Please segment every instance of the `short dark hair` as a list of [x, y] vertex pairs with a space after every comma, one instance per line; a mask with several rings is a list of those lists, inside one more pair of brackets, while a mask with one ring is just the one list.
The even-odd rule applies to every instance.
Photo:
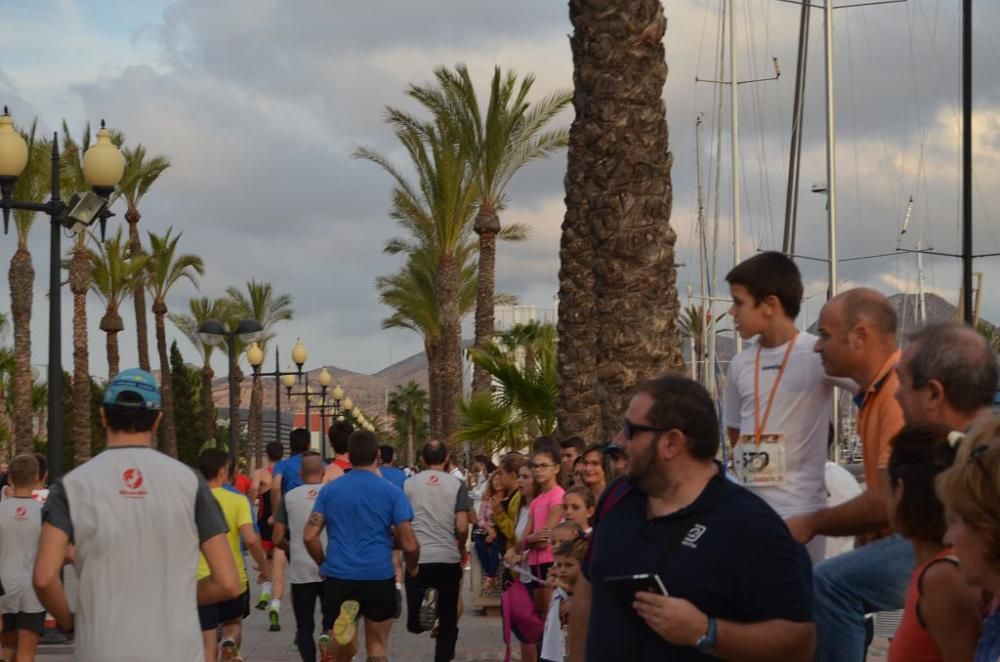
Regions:
[[499, 469], [511, 474], [517, 474], [522, 466], [528, 461], [522, 453], [514, 451], [506, 454], [500, 458], [499, 465]]
[[154, 425], [160, 414], [160, 410], [148, 409], [138, 406], [144, 403], [142, 396], [134, 391], [123, 391], [118, 396], [115, 404], [102, 404], [108, 429], [113, 432], [128, 433], [139, 433], [152, 431]]
[[962, 414], [971, 414], [993, 404], [1000, 378], [996, 352], [985, 338], [973, 329], [959, 322], [948, 321], [929, 324], [910, 336], [909, 343], [920, 343], [908, 363], [914, 389], [921, 389], [933, 379], [941, 383], [949, 404]]
[[294, 455], [302, 453], [310, 449], [311, 445], [311, 435], [309, 431], [304, 428], [295, 428], [290, 432], [289, 439], [290, 454]]
[[607, 444], [599, 443], [592, 443], [585, 447], [583, 451], [577, 459], [582, 462], [585, 457], [592, 453], [597, 453], [600, 459], [606, 482], [610, 483], [612, 478], [611, 467], [610, 461], [605, 451]]
[[349, 440], [354, 430], [353, 424], [346, 420], [335, 420], [330, 426], [328, 430], [328, 439], [335, 453], [342, 454], [349, 452]]
[[389, 445], [380, 445], [379, 449], [381, 460], [383, 464], [392, 464], [394, 457], [395, 453], [393, 447]]
[[267, 456], [272, 462], [276, 462], [282, 458], [284, 453], [283, 444], [279, 441], [272, 441], [267, 444], [265, 448]]
[[376, 435], [368, 430], [360, 429], [351, 433], [348, 442], [348, 449], [349, 459], [352, 465], [356, 467], [365, 467], [372, 466], [375, 462], [378, 456], [379, 446]]
[[839, 297], [843, 303], [843, 320], [845, 332], [850, 330], [863, 319], [867, 320], [875, 330], [887, 336], [896, 334], [898, 321], [896, 311], [892, 305], [884, 295], [876, 290], [869, 288], [859, 287], [846, 291]]
[[640, 386], [639, 391], [650, 395], [654, 401], [647, 415], [651, 426], [665, 430], [676, 429], [681, 430], [687, 438], [691, 455], [696, 459], [707, 460], [714, 458], [719, 450], [719, 425], [713, 401], [705, 388], [695, 380], [676, 374], [669, 374], [646, 382]]
[[444, 463], [448, 458], [448, 451], [446, 445], [442, 442], [438, 440], [431, 440], [424, 445], [421, 451], [421, 457], [427, 465], [439, 465]]
[[585, 446], [583, 439], [577, 436], [573, 436], [563, 440], [559, 444], [560, 448], [563, 449], [574, 448], [578, 454], [582, 453]]
[[36, 457], [32, 454], [26, 453], [15, 457], [11, 462], [9, 468], [9, 479], [14, 487], [23, 488], [34, 485], [41, 475], [39, 465]]
[[218, 448], [208, 448], [201, 453], [198, 459], [197, 464], [198, 470], [206, 480], [214, 480], [222, 469], [228, 469], [232, 458], [226, 451]]
[[551, 448], [555, 449], [558, 461], [558, 457], [560, 446], [553, 437], [547, 435], [543, 435], [535, 438], [532, 444], [531, 450], [532, 454], [543, 448]]
[[300, 473], [303, 478], [317, 474], [322, 475], [325, 469], [324, 463], [320, 454], [311, 450], [302, 453], [302, 461]]
[[942, 542], [947, 528], [944, 506], [937, 496], [935, 482], [938, 475], [953, 465], [956, 453], [949, 442], [950, 427], [938, 424], [906, 425], [893, 439], [892, 450], [887, 467], [890, 483], [894, 488], [901, 479], [904, 484], [902, 497], [896, 508], [894, 522], [896, 530], [904, 537], [933, 542]]
[[793, 320], [798, 316], [804, 291], [800, 271], [792, 259], [782, 253], [774, 251], [765, 251], [745, 260], [734, 267], [724, 278], [731, 285], [741, 285], [745, 287], [758, 305], [769, 296], [776, 296], [786, 315]]

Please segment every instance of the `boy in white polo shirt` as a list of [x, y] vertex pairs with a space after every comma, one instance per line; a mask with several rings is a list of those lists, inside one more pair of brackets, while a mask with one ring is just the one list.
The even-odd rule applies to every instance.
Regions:
[[[794, 321], [798, 315], [803, 294], [801, 275], [793, 260], [780, 253], [771, 251], [758, 254], [736, 266], [726, 277], [733, 300], [730, 312], [739, 335], [746, 340], [757, 337], [730, 363], [724, 397], [723, 419], [733, 451], [733, 467], [736, 479], [766, 501], [783, 518], [822, 509], [826, 506], [825, 467], [832, 403], [833, 383], [827, 378], [819, 356], [813, 350], [817, 337], [797, 330]], [[816, 538], [807, 547], [814, 564], [824, 557], [825, 539]]]

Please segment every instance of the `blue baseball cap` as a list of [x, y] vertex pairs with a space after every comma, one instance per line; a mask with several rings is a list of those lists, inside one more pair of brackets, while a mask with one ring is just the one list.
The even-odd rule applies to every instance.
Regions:
[[[103, 402], [104, 404], [134, 407], [149, 410], [160, 410], [162, 402], [160, 389], [155, 377], [149, 372], [135, 368], [122, 371], [113, 377], [106, 387]], [[134, 397], [121, 400], [121, 396], [127, 392], [139, 397], [139, 402]]]

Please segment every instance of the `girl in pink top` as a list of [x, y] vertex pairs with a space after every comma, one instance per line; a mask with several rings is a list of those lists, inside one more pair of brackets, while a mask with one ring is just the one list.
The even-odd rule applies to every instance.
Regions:
[[[537, 577], [544, 580], [553, 562], [553, 556], [551, 542], [551, 531], [562, 519], [564, 490], [559, 484], [560, 460], [557, 448], [546, 447], [535, 451], [530, 465], [538, 490], [537, 496], [531, 503], [526, 535], [524, 541], [528, 554], [527, 561], [532, 573]], [[531, 586], [536, 608], [539, 614], [546, 614], [551, 596], [551, 588], [536, 582]]]

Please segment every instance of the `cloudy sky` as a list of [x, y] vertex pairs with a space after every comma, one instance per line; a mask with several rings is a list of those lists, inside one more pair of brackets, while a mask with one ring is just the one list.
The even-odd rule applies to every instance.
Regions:
[[[294, 296], [296, 319], [278, 330], [283, 354], [300, 336], [311, 350], [309, 365], [329, 364], [371, 373], [422, 348], [414, 334], [379, 330], [387, 310], [378, 304], [372, 281], [398, 267], [401, 260], [381, 254], [382, 244], [397, 232], [387, 214], [390, 180], [371, 164], [350, 159], [353, 146], [364, 145], [400, 157], [382, 115], [386, 104], [415, 110], [403, 94], [406, 83], [427, 81], [436, 65], [465, 62], [484, 87], [494, 65], [537, 74], [537, 95], [572, 84], [567, 3], [553, 0], [439, 0], [295, 1], [2, 0], [0, 98], [22, 124], [35, 117], [50, 132], [64, 118], [77, 130], [101, 119], [174, 163], [143, 202], [141, 228], [162, 232], [170, 225], [183, 232], [182, 249], [203, 256], [207, 270], [200, 292], [213, 297], [254, 277]], [[911, 0], [902, 4], [837, 10], [835, 45], [841, 257], [857, 257], [894, 251], [909, 196], [915, 200], [911, 225], [900, 246], [913, 248], [918, 238], [940, 252], [959, 250], [959, 2]], [[664, 93], [674, 155], [674, 222], [680, 235], [681, 293], [699, 286], [694, 230], [696, 213], [695, 121], [704, 113], [703, 173], [710, 224], [719, 217], [719, 275], [732, 265], [728, 122], [723, 123], [721, 163], [716, 159], [715, 87], [694, 78], [716, 78], [719, 0], [667, 0], [666, 48], [670, 74]], [[780, 248], [799, 8], [775, 0], [737, 1], [738, 78], [771, 76], [771, 57], [778, 57], [783, 75], [778, 81], [740, 86], [744, 257], [758, 248]], [[553, 309], [557, 285], [559, 229], [563, 213], [564, 156], [526, 168], [514, 182], [504, 220], [532, 226], [530, 241], [498, 251], [498, 287], [543, 310]], [[1000, 37], [1000, 6], [976, 3], [976, 252], [1000, 252]], [[813, 183], [825, 181], [821, 13], [813, 14], [798, 252], [806, 257], [826, 255], [824, 198], [808, 192]], [[910, 255], [842, 263], [840, 288], [863, 282], [889, 292], [916, 288], [915, 259]], [[46, 362], [48, 228], [38, 221], [29, 241], [37, 271], [32, 360]], [[926, 289], [956, 299], [960, 265], [951, 258], [926, 257]], [[824, 264], [801, 261], [807, 281], [806, 323], [816, 316], [826, 288]], [[92, 372], [105, 373], [104, 343], [96, 324], [103, 311], [96, 299], [90, 305]], [[131, 307], [126, 305], [121, 365], [135, 363]], [[195, 289], [182, 283], [167, 300], [171, 310], [184, 310]], [[1000, 302], [986, 287], [984, 315], [1000, 319]], [[989, 283], [1000, 277], [1000, 260], [979, 261]], [[0, 261], [8, 262], [15, 243], [13, 235], [0, 244]], [[69, 362], [68, 301], [64, 352]], [[194, 362], [194, 350], [182, 342], [182, 352]], [[8, 308], [9, 293], [3, 288], [0, 307]]]

